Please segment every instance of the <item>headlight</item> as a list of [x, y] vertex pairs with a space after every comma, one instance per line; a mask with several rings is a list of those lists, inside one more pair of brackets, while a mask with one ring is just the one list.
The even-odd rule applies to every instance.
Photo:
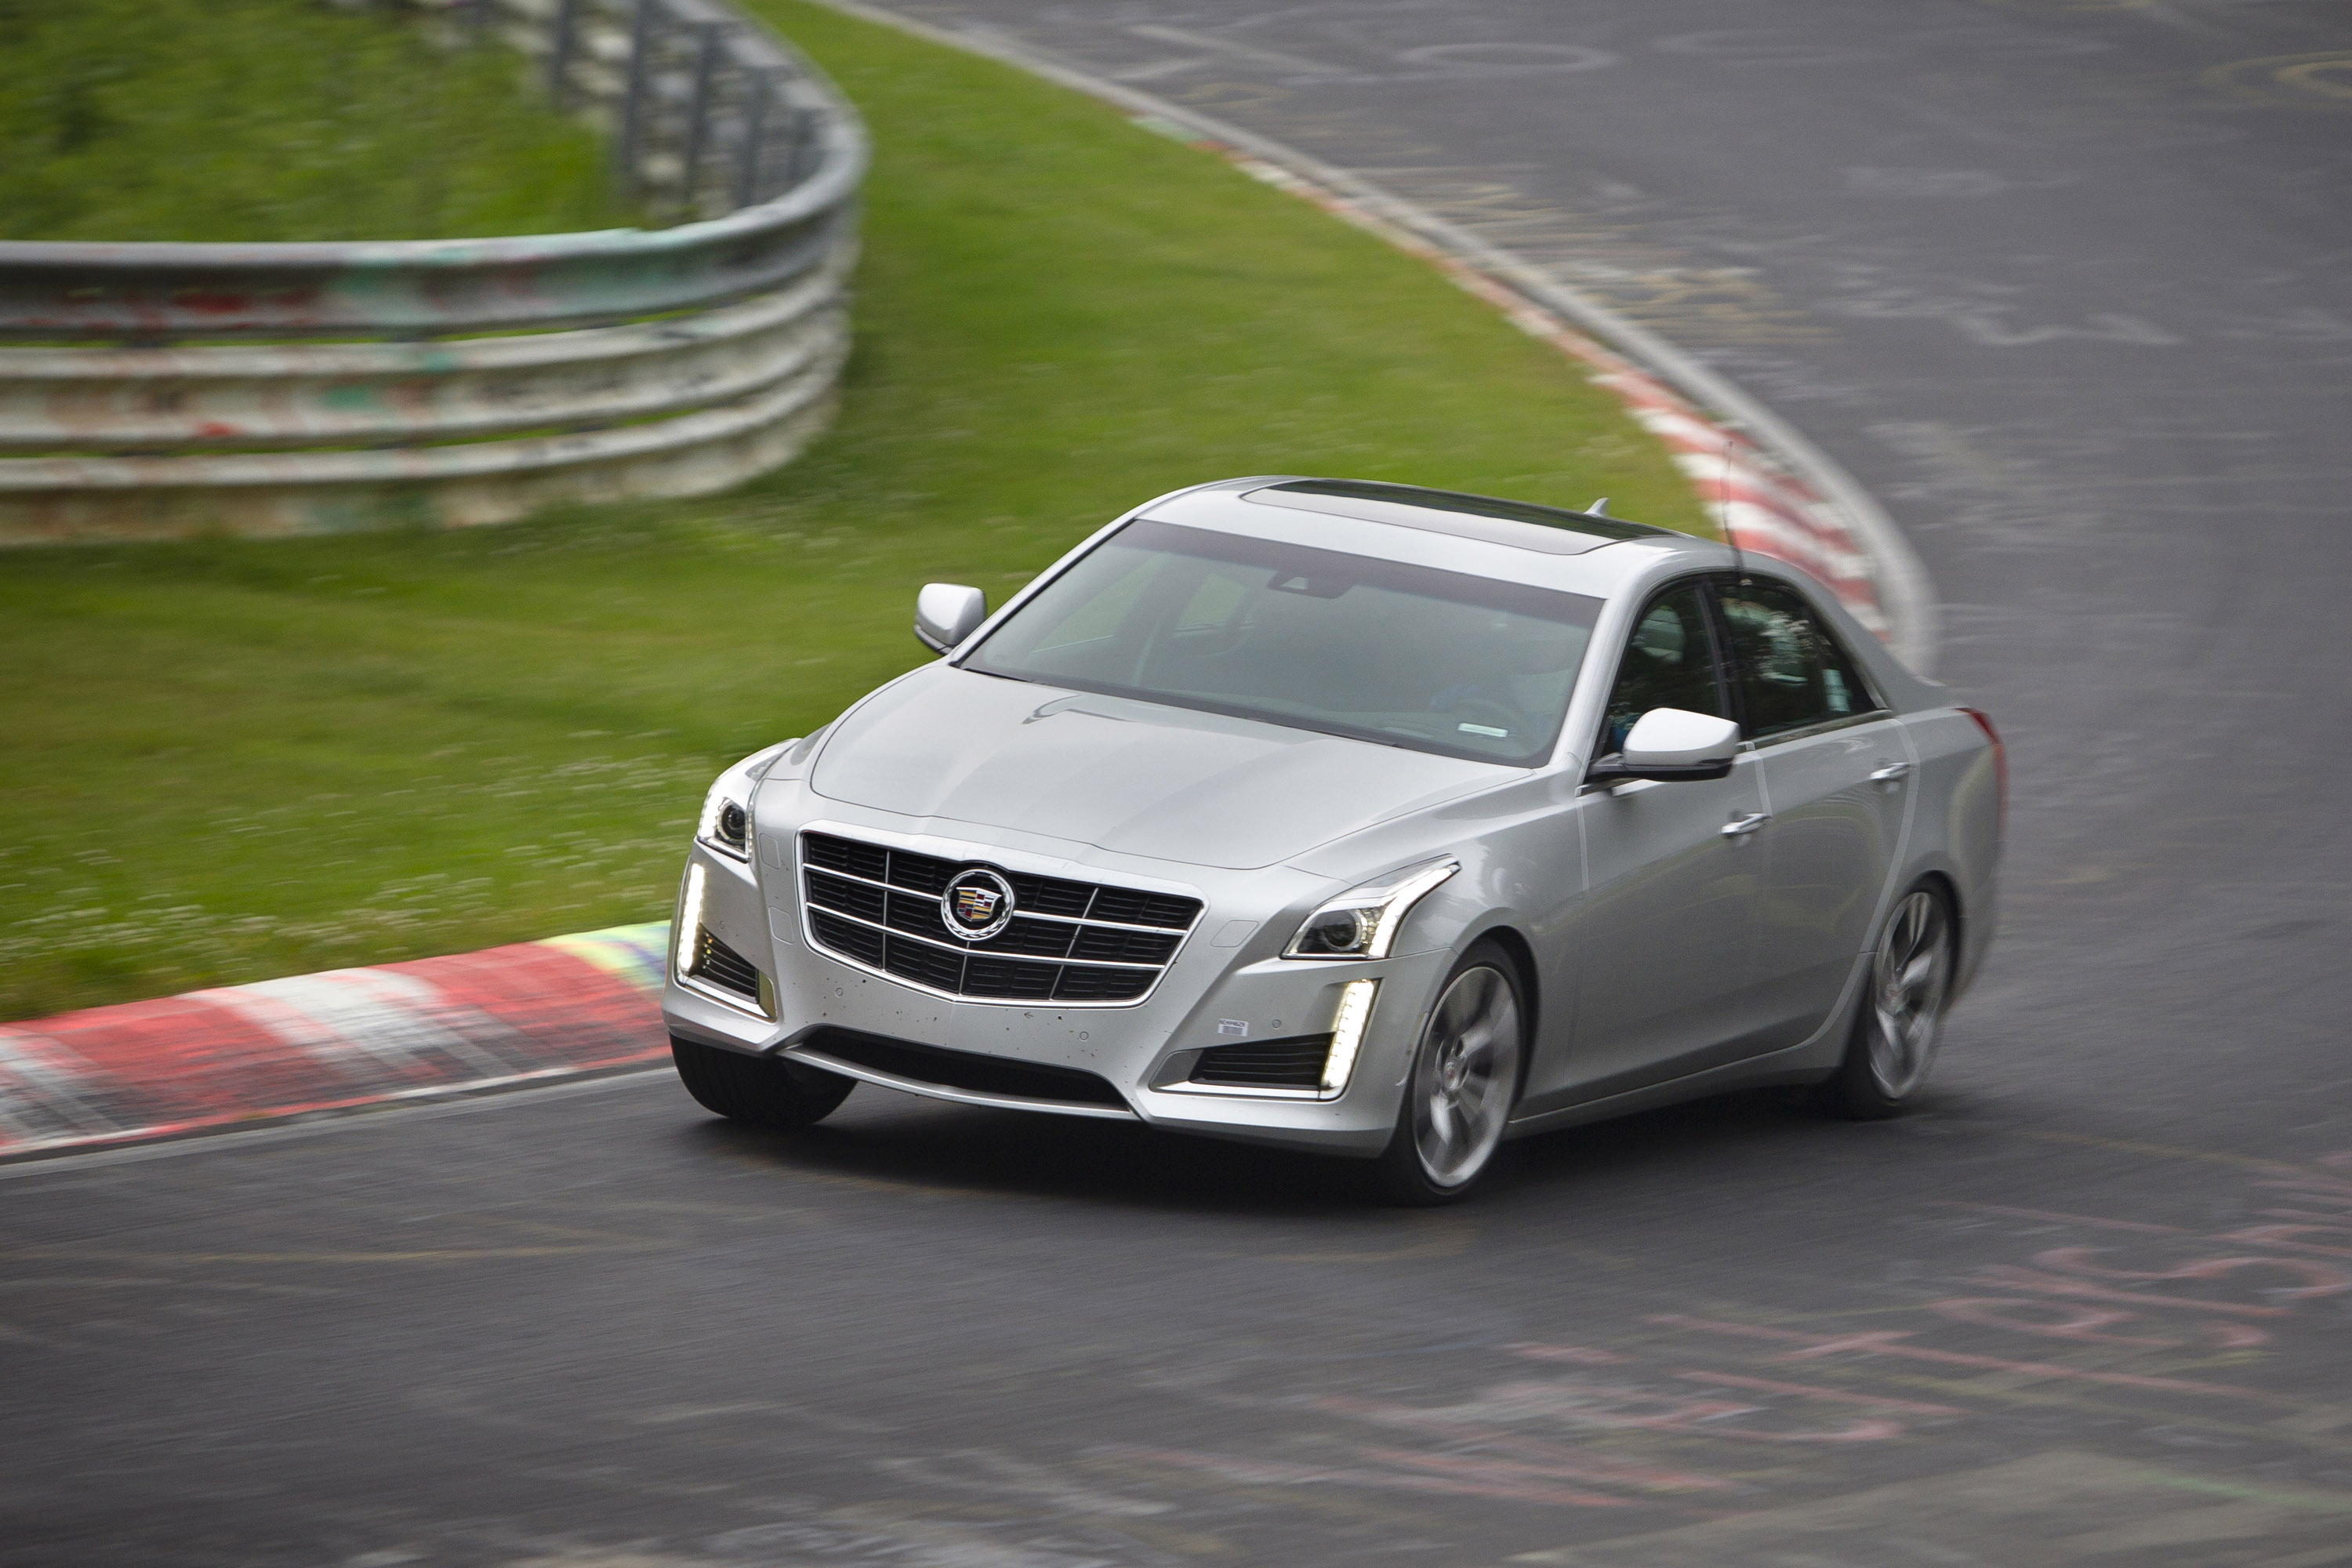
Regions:
[[1342, 960], [1385, 958], [1390, 954], [1405, 917], [1417, 901], [1459, 870], [1459, 862], [1449, 858], [1421, 863], [1355, 889], [1324, 904], [1307, 919], [1284, 952], [1286, 958]]
[[724, 776], [706, 796], [697, 829], [697, 837], [708, 846], [740, 859], [750, 858], [750, 824], [747, 802], [749, 789]]
[[751, 780], [740, 778], [732, 769], [714, 784], [704, 801], [697, 829], [697, 837], [709, 847], [740, 859], [751, 858], [751, 829], [748, 807]]
[[696, 831], [696, 838], [712, 849], [739, 859], [749, 860], [752, 853], [750, 807], [753, 787], [772, 762], [793, 742], [767, 748], [725, 771], [712, 785], [702, 806]]

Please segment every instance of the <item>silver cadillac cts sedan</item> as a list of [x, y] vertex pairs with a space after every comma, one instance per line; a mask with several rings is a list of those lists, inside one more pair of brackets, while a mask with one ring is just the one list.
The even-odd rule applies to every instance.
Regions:
[[1919, 1090], [1949, 1007], [1992, 937], [2005, 762], [1991, 722], [1906, 670], [1811, 578], [1719, 544], [1605, 516], [1391, 484], [1276, 477], [1212, 482], [1159, 498], [1099, 531], [990, 616], [978, 589], [932, 584], [919, 597], [916, 634], [943, 657], [881, 687], [817, 732], [764, 749], [720, 775], [701, 811], [678, 901], [664, 1010], [683, 1083], [711, 1111], [772, 1126], [815, 1122], [862, 1080], [955, 1102], [1103, 1119], [1354, 1156], [1390, 1199], [1438, 1204], [1469, 1193], [1505, 1139], [1738, 1087], [1798, 1085], [1843, 1115], [1891, 1116]]

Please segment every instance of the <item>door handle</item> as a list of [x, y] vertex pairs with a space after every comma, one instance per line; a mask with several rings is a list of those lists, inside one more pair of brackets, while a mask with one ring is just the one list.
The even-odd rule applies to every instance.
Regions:
[[1887, 784], [1899, 783], [1909, 775], [1912, 771], [1912, 764], [1907, 762], [1898, 762], [1880, 767], [1868, 775], [1868, 782], [1875, 784]]
[[1738, 838], [1753, 833], [1769, 823], [1771, 815], [1768, 813], [1751, 813], [1733, 820], [1720, 829], [1722, 836], [1732, 838]]

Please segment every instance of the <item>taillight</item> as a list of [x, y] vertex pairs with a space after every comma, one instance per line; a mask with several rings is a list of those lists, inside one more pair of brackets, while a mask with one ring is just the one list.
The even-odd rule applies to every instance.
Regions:
[[1963, 706], [1959, 710], [1977, 724], [1991, 745], [1996, 771], [2000, 833], [2005, 837], [2007, 805], [2009, 793], [2009, 777], [2005, 746], [1992, 721], [1981, 710]]

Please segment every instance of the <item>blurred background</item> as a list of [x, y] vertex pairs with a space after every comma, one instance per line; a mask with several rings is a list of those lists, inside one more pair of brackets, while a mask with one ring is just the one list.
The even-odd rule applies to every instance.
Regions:
[[[1933, 588], [1936, 674], [2000, 721], [2013, 766], [2002, 937], [1916, 1115], [1853, 1127], [1742, 1096], [1528, 1141], [1477, 1204], [1432, 1215], [1367, 1209], [1318, 1161], [865, 1091], [803, 1137], [712, 1122], [662, 1072], [0, 1169], [0, 1377], [16, 1414], [0, 1474], [0, 1563], [689, 1565], [868, 1562], [982, 1568], [1244, 1563], [2310, 1565], [2352, 1560], [2352, 1093], [2344, 1065], [2345, 430], [2352, 426], [2352, 16], [2338, 0], [1342, 1], [1275, 8], [1226, 0], [0, 0], [0, 1021], [661, 920], [708, 781], [925, 658], [907, 626], [926, 580], [1011, 592], [1108, 517], [1174, 486], [1248, 472], [1339, 474], [1488, 492], [1707, 531], [1703, 494], [1609, 389], [1439, 268], [1282, 188], [1287, 169], [1375, 194], [1432, 246], [1593, 301], [1787, 419], [1895, 518]], [[0, 1089], [41, 1090], [43, 1040], [0, 1026]], [[117, 244], [357, 246], [309, 255], [119, 253]]]

